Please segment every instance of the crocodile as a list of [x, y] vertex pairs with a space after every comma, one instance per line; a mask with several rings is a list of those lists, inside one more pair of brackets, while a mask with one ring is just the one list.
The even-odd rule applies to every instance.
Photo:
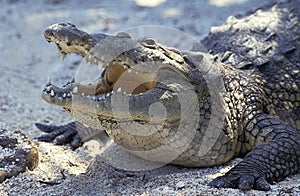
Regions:
[[105, 131], [112, 140], [129, 151], [150, 161], [164, 162], [189, 167], [208, 167], [223, 164], [236, 157], [243, 157], [242, 161], [225, 174], [212, 180], [208, 185], [218, 188], [227, 188], [254, 189], [267, 191], [271, 189], [270, 183], [281, 180], [300, 171], [300, 89], [300, 22], [300, 1], [288, 1], [256, 10], [245, 16], [231, 17], [221, 26], [212, 28], [210, 33], [200, 42], [207, 48], [208, 52], [198, 50], [196, 46], [189, 51], [182, 51], [158, 43], [152, 38], [134, 39], [126, 33], [120, 33], [116, 35], [96, 34], [89, 34], [70, 23], [58, 23], [50, 26], [45, 30], [44, 35], [47, 41], [56, 43], [63, 57], [68, 54], [75, 53], [85, 58], [87, 62], [97, 65], [101, 64], [104, 68], [100, 76], [91, 83], [85, 85], [73, 80], [69, 81], [62, 87], [58, 87], [49, 81], [43, 91], [42, 96], [45, 101], [63, 108], [77, 121], [59, 126], [36, 123], [36, 126], [47, 133], [40, 137], [40, 141], [53, 141], [58, 144], [70, 142], [73, 147], [77, 147], [90, 138]]

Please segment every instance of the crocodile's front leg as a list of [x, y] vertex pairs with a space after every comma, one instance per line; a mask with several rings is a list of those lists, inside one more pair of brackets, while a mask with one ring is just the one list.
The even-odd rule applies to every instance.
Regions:
[[71, 147], [75, 149], [76, 148], [80, 147], [83, 143], [82, 139], [79, 135], [78, 133], [78, 129], [88, 129], [90, 128], [84, 126], [80, 123], [75, 121], [64, 125], [59, 126], [53, 125], [49, 125], [38, 123], [35, 124], [37, 128], [46, 133], [37, 138], [39, 141], [48, 142], [52, 142], [55, 144], [60, 145], [70, 143]]
[[250, 141], [256, 138], [252, 145], [256, 146], [253, 150], [248, 153], [242, 162], [241, 162], [223, 176], [214, 179], [210, 184], [210, 186], [220, 188], [220, 187], [229, 188], [227, 187], [236, 188], [247, 189], [270, 190], [270, 186], [269, 183], [280, 180], [288, 175], [296, 173], [300, 170], [300, 135], [293, 128], [279, 120], [265, 114], [260, 114], [258, 113], [247, 123], [246, 130], [249, 135], [246, 139]]
[[49, 125], [38, 123], [35, 124], [37, 128], [46, 133], [37, 138], [40, 141], [47, 142], [51, 142], [58, 145], [69, 144], [73, 148], [71, 149], [75, 149], [83, 145], [83, 143], [92, 139], [96, 139], [101, 143], [104, 145], [109, 139], [109, 138], [105, 131], [88, 127], [77, 121], [74, 121], [64, 125]]

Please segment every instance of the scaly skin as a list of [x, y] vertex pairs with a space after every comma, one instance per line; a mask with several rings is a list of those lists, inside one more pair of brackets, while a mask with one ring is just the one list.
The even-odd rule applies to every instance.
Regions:
[[300, 64], [300, 26], [299, 22], [300, 14], [300, 1], [290, 1], [283, 4], [278, 4], [270, 8], [259, 9], [249, 17], [233, 18], [228, 19], [224, 25], [213, 28], [211, 32], [206, 38], [202, 40], [202, 44], [209, 50], [211, 54], [219, 57], [220, 61], [248, 73], [250, 72], [260, 76], [263, 83], [262, 87], [266, 103], [263, 107], [261, 111], [257, 111], [251, 106], [245, 109], [245, 113], [243, 121], [244, 132], [244, 136], [239, 138], [243, 144], [241, 152], [245, 153], [254, 148], [250, 153], [248, 153], [244, 160], [224, 176], [214, 180], [211, 184], [216, 187], [234, 187], [247, 188], [253, 186], [258, 189], [267, 190], [269, 186], [264, 179], [270, 180], [279, 180], [292, 173], [299, 171], [300, 163], [299, 150], [300, 108], [300, 72], [299, 68]]
[[[299, 111], [300, 97], [299, 42], [299, 2], [295, 1], [290, 3], [280, 4], [255, 13], [248, 17], [233, 20], [211, 32], [202, 42], [215, 55], [222, 60], [200, 52], [181, 52], [159, 44], [150, 38], [135, 40], [123, 33], [113, 36], [101, 34], [89, 34], [79, 30], [73, 24], [61, 23], [50, 26], [45, 32], [46, 39], [57, 44], [63, 56], [69, 53], [77, 53], [90, 62], [96, 64], [102, 63], [106, 70], [93, 84], [83, 85], [71, 80], [61, 89], [48, 82], [43, 93], [43, 99], [52, 104], [61, 106], [78, 121], [88, 126], [88, 129], [81, 126], [78, 130], [83, 140], [98, 133], [102, 128], [117, 143], [133, 153], [151, 161], [166, 162], [187, 166], [206, 167], [221, 164], [237, 156], [246, 155], [244, 160], [223, 176], [212, 181], [210, 185], [216, 187], [228, 187], [248, 189], [270, 190], [269, 183], [299, 171], [300, 165], [300, 139], [299, 130], [300, 126]], [[47, 135], [42, 136], [41, 140], [51, 140], [57, 137], [65, 139], [66, 135], [75, 133], [58, 127], [50, 127], [38, 124], [40, 128], [51, 132]], [[164, 158], [173, 153], [172, 159]], [[162, 104], [167, 111], [160, 110]], [[165, 147], [160, 151], [156, 151], [160, 147]], [[184, 105], [182, 99], [189, 104]], [[262, 21], [258, 25], [257, 20]]]

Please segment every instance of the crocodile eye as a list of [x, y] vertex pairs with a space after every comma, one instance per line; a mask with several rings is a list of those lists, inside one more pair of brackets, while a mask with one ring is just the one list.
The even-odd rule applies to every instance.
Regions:
[[145, 39], [141, 41], [141, 44], [146, 47], [152, 48], [156, 48], [156, 41], [152, 38], [145, 38]]
[[122, 38], [130, 38], [132, 37], [128, 34], [124, 32], [119, 32], [119, 34], [118, 32], [116, 36]]

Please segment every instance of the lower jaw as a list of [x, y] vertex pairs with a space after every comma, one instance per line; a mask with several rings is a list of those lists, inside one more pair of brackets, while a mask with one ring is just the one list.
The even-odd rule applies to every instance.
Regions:
[[[74, 81], [69, 81], [62, 87], [58, 87], [48, 82], [44, 88], [42, 96], [45, 101], [51, 104], [57, 105], [66, 108], [72, 107], [72, 102], [75, 97], [83, 97], [87, 98], [91, 100], [103, 100], [112, 96], [112, 95], [116, 95], [120, 94], [129, 96], [144, 93], [150, 90], [149, 87], [154, 88], [156, 83], [152, 82], [145, 83], [141, 85], [139, 85], [133, 82], [127, 81], [122, 81], [118, 82], [112, 86], [108, 86], [107, 84], [103, 85], [102, 83], [98, 83], [83, 85]], [[120, 85], [118, 84], [126, 84], [126, 86]]]

